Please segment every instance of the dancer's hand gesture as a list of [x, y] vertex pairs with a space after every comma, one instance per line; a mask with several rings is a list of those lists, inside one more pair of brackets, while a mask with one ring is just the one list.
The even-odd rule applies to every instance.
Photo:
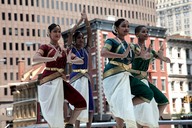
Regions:
[[122, 57], [122, 59], [127, 57], [129, 53], [130, 49], [130, 45], [129, 44], [125, 52], [123, 53], [121, 59]]

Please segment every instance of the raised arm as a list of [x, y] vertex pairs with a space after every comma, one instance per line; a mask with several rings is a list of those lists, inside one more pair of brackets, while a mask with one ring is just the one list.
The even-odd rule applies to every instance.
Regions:
[[77, 24], [73, 26], [73, 28], [69, 31], [68, 35], [68, 39], [67, 44], [69, 46], [71, 46], [73, 39], [73, 35], [77, 28], [82, 22], [84, 20], [82, 16], [81, 17]]
[[159, 50], [157, 54], [158, 57], [157, 58], [167, 63], [170, 63], [171, 62], [169, 58], [163, 55], [163, 51], [164, 51], [163, 45], [162, 45]]
[[87, 43], [86, 47], [90, 48], [92, 40], [92, 32], [89, 21], [88, 20], [87, 15], [84, 7], [82, 14], [81, 13], [83, 20], [84, 18], [85, 26], [86, 24], [87, 36]]

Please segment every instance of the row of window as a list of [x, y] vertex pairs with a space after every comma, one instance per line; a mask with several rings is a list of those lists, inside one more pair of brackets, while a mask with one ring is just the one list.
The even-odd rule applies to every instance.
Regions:
[[[9, 65], [14, 65], [14, 61], [16, 66], [17, 65], [18, 65], [19, 58], [17, 57], [15, 58], [15, 62], [14, 60], [11, 56], [11, 58], [9, 58], [9, 61], [8, 58], [4, 57], [4, 61], [5, 59], [4, 63], [6, 66], [8, 61], [9, 62]], [[27, 58], [27, 65], [29, 65], [30, 67], [31, 63], [31, 58]], [[22, 60], [25, 60], [25, 58], [22, 58]]]
[[25, 51], [26, 48], [28, 50], [26, 51], [31, 51], [31, 50], [35, 51], [38, 49], [36, 48], [40, 46], [40, 44], [35, 44], [37, 43], [32, 44], [32, 47], [29, 46], [31, 45], [27, 46], [28, 45], [26, 41], [26, 43], [16, 43], [8, 42], [10, 43], [4, 42], [3, 43], [3, 50], [9, 50], [13, 51], [11, 50], [18, 51]]
[[181, 58], [185, 57], [187, 59], [192, 59], [190, 55], [190, 49], [188, 48], [185, 49], [185, 56], [181, 56], [181, 48], [176, 48], [170, 47], [169, 49], [169, 53], [170, 57], [176, 57]]
[[[165, 79], [161, 79], [161, 83], [158, 85], [161, 85], [161, 91], [166, 92], [166, 83]], [[152, 79], [152, 84], [156, 86], [157, 86], [157, 79], [153, 78]]]
[[[40, 7], [41, 4], [41, 8], [45, 8], [46, 5], [46, 8], [50, 8], [50, 5], [52, 9], [58, 9], [59, 11], [59, 6], [60, 4], [60, 9], [63, 10], [64, 10], [64, 6], [66, 11], [70, 9], [70, 11], [77, 11], [77, 5], [75, 2], [73, 7], [73, 3], [71, 3], [60, 1], [60, 2], [57, 0], [58, 1], [51, 0], [51, 3], [50, 0], [29, 0], [31, 1], [27, 0], [18, 0], [20, 1], [15, 0], [11, 1], [13, 0], [7, 0], [7, 4], [10, 5], [11, 5], [13, 1], [14, 6], [15, 5], [19, 4], [20, 5], [30, 6], [34, 7], [36, 3], [36, 7]], [[155, 9], [155, 3], [154, 1], [144, 0], [116, 0], [116, 2], [126, 3], [130, 4], [134, 4], [144, 6], [150, 8], [148, 7]], [[79, 4], [79, 11], [81, 12], [82, 5]], [[1, 4], [5, 4], [5, 0], [1, 0]], [[115, 0], [111, 0], [113, 1]]]
[[[191, 69], [192, 65], [191, 64], [187, 64], [187, 67], [186, 68], [187, 68], [187, 75], [192, 75]], [[177, 73], [179, 73], [181, 75], [183, 74], [183, 70], [182, 69], [184, 65], [183, 64], [178, 64], [178, 70], [180, 70]], [[175, 73], [177, 70], [174, 70], [175, 68], [174, 68], [174, 65], [177, 65], [172, 63], [170, 64], [170, 73]], [[174, 72], [175, 71], [175, 72]]]
[[[36, 15], [38, 16], [36, 18], [34, 14], [31, 14], [31, 16], [28, 14], [27, 14], [19, 13], [21, 14], [8, 12], [6, 16], [6, 13], [4, 12], [2, 12], [2, 20], [17, 21], [19, 21], [24, 22], [22, 21], [31, 22], [36, 22], [38, 23], [43, 22], [41, 23], [46, 23], [46, 19], [48, 24], [50, 24], [51, 21], [53, 23], [58, 22], [58, 24], [64, 24], [64, 18], [61, 18], [61, 19], [58, 17], [52, 16], [52, 19], [50, 18], [51, 16], [47, 16], [47, 19], [43, 14], [42, 19], [40, 15]], [[155, 22], [155, 15], [152, 15], [141, 12], [133, 11], [122, 10], [118, 9], [114, 9], [108, 8], [109, 9], [100, 7], [100, 14], [99, 13], [99, 9], [97, 6], [96, 8], [96, 14], [100, 15], [113, 15], [118, 17], [122, 17], [135, 19], [144, 20], [152, 22]], [[68, 25], [67, 19], [70, 20], [68, 19], [70, 18], [66, 18], [66, 25]], [[90, 9], [88, 7], [88, 13], [90, 13]], [[74, 21], [76, 20], [75, 18]], [[74, 23], [69, 23], [72, 24]], [[92, 7], [94, 7], [93, 5]]]
[[179, 89], [177, 89], [175, 85], [175, 81], [172, 81], [171, 84], [171, 91], [178, 91], [176, 90], [181, 91], [186, 91], [184, 90], [188, 91], [192, 91], [192, 82], [189, 82], [186, 89], [184, 89], [185, 86], [183, 81], [180, 81], [179, 84]]

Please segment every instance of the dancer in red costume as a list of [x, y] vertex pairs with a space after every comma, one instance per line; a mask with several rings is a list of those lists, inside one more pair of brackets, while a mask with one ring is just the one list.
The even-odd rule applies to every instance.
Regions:
[[40, 47], [34, 56], [33, 59], [34, 62], [44, 62], [46, 66], [46, 67], [40, 79], [40, 84], [38, 88], [38, 96], [42, 112], [45, 119], [48, 123], [51, 128], [62, 128], [64, 127], [63, 106], [64, 99], [68, 100], [70, 104], [74, 105], [75, 108], [73, 113], [69, 121], [65, 126], [65, 128], [73, 128], [73, 124], [74, 124], [80, 112], [86, 108], [86, 102], [79, 92], [74, 89], [66, 80], [65, 76], [64, 71], [67, 61], [67, 54], [68, 56], [68, 60], [72, 62], [72, 63], [81, 64], [83, 63], [83, 60], [77, 57], [73, 54], [68, 54], [67, 50], [65, 50], [60, 47], [58, 42], [61, 37], [61, 29], [59, 25], [55, 24], [51, 24], [48, 28], [48, 35], [50, 39], [50, 41], [48, 44], [44, 44], [40, 46]]

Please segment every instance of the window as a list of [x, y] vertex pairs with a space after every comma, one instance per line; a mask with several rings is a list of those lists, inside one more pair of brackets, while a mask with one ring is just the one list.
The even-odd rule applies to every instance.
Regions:
[[31, 0], [31, 6], [34, 6], [34, 0]]
[[12, 21], [11, 20], [11, 13], [8, 13], [8, 20]]
[[179, 48], [177, 49], [178, 57], [179, 59], [181, 57], [180, 52], [181, 52], [181, 48]]
[[24, 45], [25, 47], [24, 43], [21, 43], [21, 50], [24, 51], [25, 49], [25, 48]]
[[189, 82], [188, 85], [188, 90], [191, 91], [192, 91], [192, 82]]
[[33, 51], [36, 51], [36, 44], [33, 44]]
[[21, 36], [24, 36], [24, 30], [25, 29], [21, 28]]
[[38, 37], [40, 37], [40, 29], [38, 29]]
[[176, 109], [176, 99], [174, 97], [172, 100], [173, 109]]
[[65, 10], [68, 11], [68, 4], [69, 3], [65, 2]]
[[[64, 10], [64, 4], [62, 0], [61, 2], [61, 8], [60, 6], [61, 10]], [[77, 5], [75, 4], [76, 5], [76, 9], [77, 9]]]
[[[40, 20], [40, 15], [37, 15], [37, 21], [39, 24]], [[54, 23], [54, 22], [53, 21], [53, 23]]]
[[14, 13], [14, 20], [17, 21], [17, 13]]
[[3, 0], [1, 0], [1, 3], [4, 4], [6, 2]]
[[160, 61], [160, 67], [163, 72], [164, 70], [164, 62], [162, 61]]
[[10, 75], [10, 80], [13, 80], [14, 76], [13, 78], [13, 72], [11, 72]]
[[4, 95], [8, 95], [8, 89], [6, 88], [4, 88]]
[[29, 58], [27, 59], [28, 65], [31, 65], [31, 58]]
[[7, 58], [6, 57], [2, 58], [5, 60], [4, 63], [5, 66], [7, 63]]
[[93, 79], [93, 91], [96, 91], [97, 89], [97, 82], [96, 75], [92, 77]]
[[6, 13], [2, 12], [2, 20], [5, 20], [5, 14]]
[[9, 35], [12, 35], [12, 28], [9, 28]]
[[20, 14], [20, 21], [23, 21], [23, 14]]
[[32, 29], [32, 35], [35, 36], [35, 29]]
[[30, 36], [30, 29], [27, 29], [27, 36]]
[[161, 79], [162, 91], [166, 91], [166, 86], [165, 79]]
[[7, 80], [7, 74], [8, 73], [4, 72], [4, 80]]
[[34, 14], [31, 15], [32, 19], [32, 22], [35, 22], [35, 18]]
[[44, 0], [41, 0], [41, 3], [43, 9], [44, 7]]
[[175, 91], [174, 82], [173, 80], [171, 83], [171, 91]]
[[25, 0], [25, 5], [28, 6], [28, 0]]
[[183, 81], [180, 81], [180, 91], [183, 91]]
[[13, 58], [10, 58], [10, 65], [13, 65]]
[[154, 40], [150, 40], [150, 44], [151, 44], [153, 49], [155, 49], [155, 45]]
[[54, 0], [51, 1], [52, 5], [51, 3], [52, 9], [54, 9]]
[[155, 59], [152, 63], [152, 70], [156, 70], [156, 61]]
[[187, 75], [191, 75], [191, 65], [189, 64], [187, 64]]
[[36, 0], [36, 6], [39, 7], [39, 0]]
[[152, 79], [152, 84], [156, 86], [157, 86], [157, 79], [153, 78]]
[[22, 5], [22, 0], [20, 0], [20, 5]]
[[13, 50], [12, 46], [12, 42], [10, 42], [9, 45], [9, 50]]
[[7, 47], [6, 42], [3, 42], [3, 50], [7, 50]]
[[42, 16], [42, 22], [45, 23], [45, 16]]
[[29, 21], [29, 16], [30, 15], [26, 14], [26, 21]]
[[182, 72], [182, 64], [179, 64], [179, 74], [183, 73]]
[[96, 55], [94, 55], [96, 54], [92, 55], [92, 69], [96, 69]]
[[47, 22], [49, 25], [50, 21], [50, 16], [47, 16]]
[[172, 56], [172, 47], [169, 48], [169, 54], [171, 58]]
[[3, 27], [3, 35], [6, 35], [6, 29], [7, 28]]
[[173, 73], [173, 63], [170, 63], [170, 73]]
[[94, 11], [94, 6], [92, 6], [92, 14], [96, 13]]
[[60, 10], [59, 9], [59, 1], [56, 1], [56, 9]]
[[18, 36], [18, 28], [15, 28], [15, 36]]
[[17, 43], [15, 43], [15, 50], [18, 51], [19, 49], [19, 44]]
[[186, 49], [186, 58], [189, 59], [190, 59], [190, 53], [189, 49]]
[[7, 4], [11, 4], [11, 0], [6, 1], [9, 3]]

